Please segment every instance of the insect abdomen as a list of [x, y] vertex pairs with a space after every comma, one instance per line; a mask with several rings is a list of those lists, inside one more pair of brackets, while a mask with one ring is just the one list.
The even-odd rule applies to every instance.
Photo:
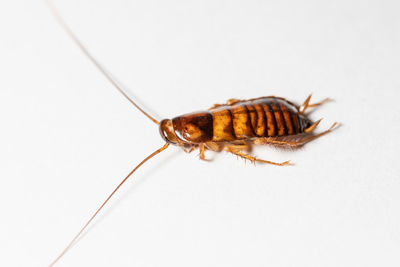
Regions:
[[307, 119], [298, 113], [296, 106], [289, 102], [283, 99], [274, 97], [264, 97], [245, 101], [239, 101], [232, 105], [222, 105], [209, 110], [213, 118], [213, 136], [212, 141], [217, 142], [222, 142], [255, 138], [260, 137], [269, 137], [291, 135], [301, 133], [310, 123]]

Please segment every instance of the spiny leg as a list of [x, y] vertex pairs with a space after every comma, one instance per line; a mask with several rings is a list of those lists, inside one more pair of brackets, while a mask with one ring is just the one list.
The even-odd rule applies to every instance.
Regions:
[[236, 103], [244, 101], [245, 100], [235, 99], [230, 99], [225, 103], [227, 104], [215, 104], [208, 109], [209, 110], [217, 108], [221, 106], [225, 106], [226, 105], [230, 106], [236, 104]]
[[304, 102], [299, 109], [299, 112], [300, 114], [304, 114], [307, 109], [311, 107], [316, 107], [321, 105], [331, 100], [330, 98], [326, 98], [319, 102], [311, 104], [309, 103], [312, 96], [312, 94], [310, 94]]
[[[260, 145], [264, 145], [269, 144], [281, 146], [296, 147], [302, 146], [303, 145], [308, 142], [324, 135], [332, 131], [337, 124], [339, 123], [335, 122], [329, 129], [321, 133], [315, 135], [309, 136], [292, 136], [287, 138], [299, 138], [298, 140], [288, 141], [276, 139], [272, 137], [266, 138], [258, 138], [254, 140], [253, 141], [254, 144]], [[312, 127], [314, 129], [313, 125], [318, 123], [320, 121], [317, 121], [317, 122], [310, 126], [308, 129]], [[308, 132], [312, 131], [310, 130], [311, 131], [306, 131]]]
[[274, 145], [283, 146], [296, 147], [301, 145], [304, 143], [297, 141], [292, 141], [276, 140], [272, 138], [258, 138], [254, 140], [253, 143], [257, 145], [265, 145], [270, 144]]
[[195, 150], [197, 146], [190, 146], [190, 148], [186, 148], [184, 144], [178, 144], [179, 147], [186, 153], [190, 153], [194, 150]]
[[200, 150], [199, 157], [201, 160], [205, 160], [205, 151], [206, 149], [204, 143], [201, 143], [199, 146], [199, 152]]
[[243, 100], [232, 98], [233, 99], [229, 99], [226, 104], [229, 105], [233, 105], [239, 102], [243, 101]]
[[[310, 141], [320, 137], [332, 131], [335, 127], [335, 126], [340, 125], [336, 122], [334, 123], [333, 123], [331, 127], [327, 130], [318, 134], [307, 137], [301, 140], [304, 143], [306, 143]], [[313, 126], [311, 124], [311, 126], [309, 128]]]
[[247, 142], [242, 140], [237, 140], [239, 141], [235, 141], [229, 144], [229, 147], [236, 150], [249, 152], [251, 151], [251, 147], [250, 143]]
[[322, 118], [320, 119], [319, 120], [315, 122], [310, 126], [304, 130], [304, 133], [309, 133], [313, 131], [318, 125], [321, 121], [322, 119]]
[[211, 151], [219, 152], [223, 149], [224, 145], [224, 144], [219, 143], [215, 142], [206, 142], [205, 145], [206, 149], [213, 150]]
[[258, 162], [266, 163], [279, 166], [283, 166], [288, 164], [291, 162], [287, 161], [280, 163], [278, 163], [270, 161], [259, 159], [246, 153], [242, 152], [234, 147], [235, 146], [226, 146], [225, 148], [225, 152], [226, 151], [233, 154], [238, 156], [246, 160], [246, 159], [249, 160], [253, 163]]
[[[208, 161], [205, 158], [205, 151], [209, 149], [210, 150], [217, 152], [219, 152], [223, 149], [224, 145], [219, 143], [213, 142], [208, 142], [204, 143], [200, 143], [199, 146], [199, 158], [202, 160]], [[248, 149], [248, 144], [244, 145], [240, 144], [242, 145], [235, 145], [235, 148], [239, 149]]]

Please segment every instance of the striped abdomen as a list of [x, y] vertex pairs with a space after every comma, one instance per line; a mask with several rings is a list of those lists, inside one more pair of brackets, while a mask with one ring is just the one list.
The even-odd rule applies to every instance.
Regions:
[[261, 137], [269, 137], [291, 135], [301, 133], [309, 126], [311, 122], [303, 116], [299, 114], [296, 107], [291, 103], [281, 98], [271, 97], [262, 97], [245, 101], [241, 101], [232, 105], [223, 105], [210, 110], [213, 118], [213, 134], [212, 141], [216, 142], [237, 140]]
[[250, 139], [262, 137], [270, 137], [290, 135], [301, 133], [312, 123], [299, 113], [295, 105], [281, 98], [273, 97], [261, 97], [261, 98], [239, 101], [231, 105], [220, 105], [207, 111], [188, 114], [176, 117], [172, 119], [170, 127], [178, 139], [189, 143], [218, 142], [228, 142], [237, 140]]

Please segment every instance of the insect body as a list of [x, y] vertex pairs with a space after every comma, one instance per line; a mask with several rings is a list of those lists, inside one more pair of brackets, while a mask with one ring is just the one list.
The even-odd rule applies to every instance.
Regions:
[[[299, 146], [331, 130], [334, 125], [327, 131], [317, 136], [302, 136], [301, 134], [309, 133], [318, 125], [319, 121], [313, 123], [304, 113], [307, 108], [320, 105], [329, 99], [326, 99], [318, 103], [313, 104], [309, 104], [311, 96], [308, 97], [302, 106], [298, 106], [280, 97], [269, 96], [246, 100], [231, 99], [225, 104], [216, 104], [207, 111], [202, 111], [183, 115], [170, 119], [162, 120], [159, 127], [161, 135], [166, 142], [182, 147], [186, 152], [190, 152], [197, 148], [200, 148], [200, 158], [204, 160], [204, 150], [209, 149], [215, 151], [220, 151], [224, 149], [229, 152], [250, 160], [271, 163], [277, 165], [284, 165], [289, 162], [277, 163], [257, 159], [248, 154], [244, 154], [243, 150], [248, 150], [251, 144], [270, 144], [282, 146]], [[297, 136], [297, 141], [287, 141], [288, 137], [293, 137]]]

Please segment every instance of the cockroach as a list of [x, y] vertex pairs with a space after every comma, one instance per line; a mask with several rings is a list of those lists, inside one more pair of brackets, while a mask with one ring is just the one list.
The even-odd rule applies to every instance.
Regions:
[[307, 97], [303, 104], [299, 106], [281, 97], [270, 96], [255, 98], [247, 100], [231, 99], [224, 104], [216, 104], [207, 110], [185, 114], [171, 119], [165, 119], [160, 122], [146, 112], [132, 100], [102, 67], [83, 45], [68, 27], [51, 2], [47, 0], [48, 5], [60, 25], [88, 58], [125, 98], [147, 117], [159, 126], [159, 131], [165, 142], [163, 146], [146, 157], [125, 177], [100, 206], [62, 252], [49, 266], [52, 266], [68, 251], [110, 199], [135, 171], [147, 161], [167, 148], [171, 144], [179, 147], [188, 154], [199, 148], [199, 158], [205, 161], [205, 150], [211, 150], [217, 152], [225, 151], [247, 160], [281, 166], [288, 165], [289, 161], [280, 163], [256, 158], [247, 152], [254, 145], [263, 145], [268, 144], [281, 147], [297, 148], [308, 142], [326, 134], [334, 129], [337, 124], [336, 122], [327, 130], [318, 134], [311, 134], [321, 121], [312, 122], [306, 115], [307, 109], [319, 106], [331, 99], [327, 98], [317, 103], [310, 104], [311, 95]]

